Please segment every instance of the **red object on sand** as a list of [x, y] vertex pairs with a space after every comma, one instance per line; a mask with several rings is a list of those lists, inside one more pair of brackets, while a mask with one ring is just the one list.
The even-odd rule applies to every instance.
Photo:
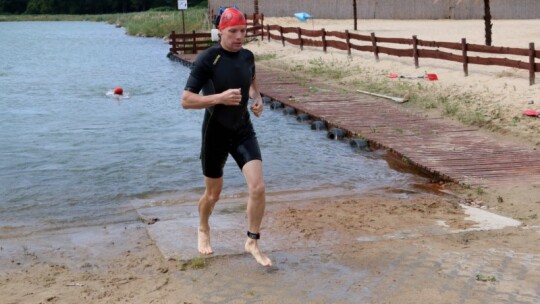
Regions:
[[123, 95], [123, 89], [120, 87], [118, 87], [114, 89], [113, 93], [117, 95]]
[[400, 78], [419, 79], [427, 79], [431, 81], [439, 80], [437, 74], [430, 73], [430, 74], [421, 75], [415, 76], [417, 75], [401, 75], [393, 73], [388, 75], [389, 78]]
[[438, 78], [437, 74], [427, 74], [426, 77], [428, 80], [433, 81], [438, 80]]
[[523, 114], [523, 115], [530, 116], [534, 116], [538, 117], [540, 115], [538, 111], [534, 110], [525, 110]]

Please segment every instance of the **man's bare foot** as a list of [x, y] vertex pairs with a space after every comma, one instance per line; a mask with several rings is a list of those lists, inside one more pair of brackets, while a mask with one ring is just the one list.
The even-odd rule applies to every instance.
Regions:
[[270, 259], [259, 250], [258, 245], [256, 240], [248, 238], [245, 244], [245, 251], [252, 254], [252, 255], [256, 260], [257, 262], [263, 266], [267, 266], [268, 267], [272, 266], [272, 263]]
[[210, 244], [210, 231], [199, 228], [198, 231], [198, 250], [201, 254], [206, 255], [212, 254], [214, 252], [213, 251]]

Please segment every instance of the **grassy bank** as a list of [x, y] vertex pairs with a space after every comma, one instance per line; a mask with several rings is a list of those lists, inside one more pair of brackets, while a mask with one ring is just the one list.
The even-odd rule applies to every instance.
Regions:
[[441, 115], [455, 120], [469, 126], [474, 126], [503, 135], [509, 135], [526, 143], [540, 146], [538, 123], [533, 119], [525, 119], [520, 114], [522, 109], [516, 109], [521, 106], [517, 102], [514, 107], [504, 104], [495, 103], [493, 95], [476, 94], [472, 91], [464, 90], [459, 84], [453, 85], [449, 83], [441, 87], [432, 85], [428, 82], [402, 81], [396, 81], [380, 75], [387, 75], [392, 71], [382, 71], [370, 66], [366, 66], [366, 62], [355, 61], [348, 57], [334, 57], [326, 56], [314, 57], [306, 56], [300, 59], [292, 59], [286, 54], [270, 51], [268, 45], [261, 48], [262, 42], [258, 45], [251, 45], [255, 52], [257, 61], [262, 65], [282, 70], [292, 75], [312, 92], [318, 91], [317, 82], [323, 83], [336, 89], [351, 92], [362, 90], [392, 96], [407, 98], [410, 102], [402, 104], [402, 108], [412, 108], [426, 114]]
[[[169, 34], [173, 31], [182, 32], [183, 25], [181, 12], [176, 10], [170, 11], [149, 10], [145, 12], [118, 14], [90, 15], [0, 15], [0, 22], [4, 21], [81, 21], [104, 22], [111, 24], [116, 24], [125, 28], [127, 34], [131, 35], [147, 37], [163, 37]], [[191, 7], [184, 12], [185, 32], [198, 31], [205, 31], [210, 29], [211, 25], [208, 20], [207, 2], [203, 1], [199, 5]]]

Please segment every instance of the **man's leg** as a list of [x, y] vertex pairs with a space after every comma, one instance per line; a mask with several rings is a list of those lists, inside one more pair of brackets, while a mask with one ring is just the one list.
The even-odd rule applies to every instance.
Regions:
[[[260, 232], [260, 228], [265, 208], [265, 188], [262, 170], [262, 162], [259, 160], [252, 160], [244, 165], [242, 171], [245, 177], [248, 186], [249, 196], [247, 205], [248, 223], [248, 231], [257, 235]], [[271, 260], [261, 252], [258, 246], [257, 240], [248, 237], [245, 244], [245, 250], [253, 255], [258, 263], [264, 266], [271, 266], [272, 264]]]
[[199, 201], [199, 217], [200, 221], [198, 231], [198, 251], [202, 254], [208, 255], [213, 253], [210, 242], [210, 233], [209, 218], [213, 210], [215, 205], [219, 199], [220, 194], [222, 190], [223, 182], [223, 178], [213, 178], [205, 177], [205, 181], [206, 187], [205, 192]]

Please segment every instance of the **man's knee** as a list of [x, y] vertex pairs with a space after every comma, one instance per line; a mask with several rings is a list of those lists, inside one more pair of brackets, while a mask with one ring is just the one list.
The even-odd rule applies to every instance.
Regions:
[[208, 190], [205, 194], [206, 202], [210, 204], [214, 204], [218, 201], [220, 197], [220, 193], [218, 192], [208, 192]]
[[259, 197], [264, 195], [265, 193], [265, 186], [264, 182], [260, 182], [254, 184], [249, 187], [250, 196], [255, 197]]

